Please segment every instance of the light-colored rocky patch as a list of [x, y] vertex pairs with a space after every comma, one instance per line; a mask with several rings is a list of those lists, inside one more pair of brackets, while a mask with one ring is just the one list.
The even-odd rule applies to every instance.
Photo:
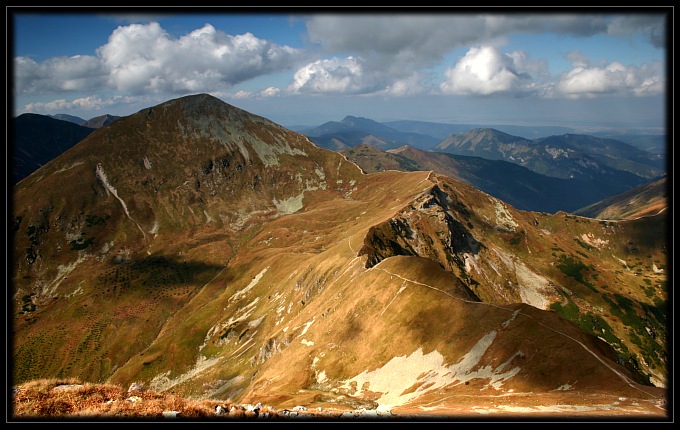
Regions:
[[297, 337], [302, 336], [307, 333], [307, 332], [311, 326], [315, 321], [315, 318], [312, 319], [312, 320], [306, 323], [305, 322], [305, 326], [303, 330]]
[[70, 298], [74, 296], [83, 294], [84, 292], [83, 287], [82, 289], [83, 282], [81, 282], [75, 290], [69, 294], [64, 295], [65, 298]]
[[545, 151], [549, 154], [555, 159], [562, 157], [564, 158], [568, 158], [569, 156], [569, 152], [563, 149], [546, 146]]
[[[211, 327], [208, 331], [204, 340], [203, 344], [198, 347], [200, 352], [214, 336], [222, 330], [232, 325], [234, 325], [249, 318], [256, 309], [256, 305], [261, 298], [257, 297], [248, 304], [240, 308], [231, 316], [226, 320]], [[218, 339], [217, 344], [221, 345], [228, 342], [226, 339]], [[254, 327], [257, 327], [264, 317], [259, 319]]]
[[514, 232], [518, 224], [512, 217], [508, 211], [505, 205], [499, 200], [490, 196], [488, 197], [493, 201], [494, 205], [496, 220], [496, 226], [504, 230], [512, 231]]
[[[420, 347], [410, 355], [395, 357], [380, 368], [372, 371], [366, 371], [348, 380], [342, 381], [342, 387], [351, 395], [361, 394], [365, 389], [381, 395], [376, 401], [388, 410], [395, 406], [403, 405], [430, 391], [435, 391], [451, 384], [461, 384], [473, 379], [488, 379], [488, 386], [498, 389], [504, 381], [514, 376], [521, 370], [518, 366], [503, 372], [503, 370], [518, 353], [509, 358], [506, 362], [494, 369], [490, 366], [478, 367], [481, 359], [493, 342], [497, 333], [493, 331], [481, 338], [459, 362], [448, 366], [444, 365], [444, 358], [436, 349], [425, 355]], [[356, 388], [361, 387], [358, 394]]]
[[154, 237], [157, 237], [158, 235], [159, 228], [159, 224], [158, 220], [154, 220], [153, 226], [152, 227], [149, 231], [149, 233], [154, 235]]
[[143, 160], [144, 166], [147, 170], [151, 170], [152, 168], [152, 163], [148, 158], [147, 156], [144, 156]]
[[208, 388], [205, 393], [205, 398], [215, 398], [224, 397], [228, 398], [235, 393], [229, 393], [230, 395], [223, 396], [230, 388], [242, 382], [246, 378], [242, 375], [238, 375], [228, 380], [218, 380], [212, 383]]
[[110, 248], [111, 250], [115, 244], [114, 240], [110, 242], [105, 242], [102, 247], [100, 251], [100, 255], [104, 256], [105, 255], [109, 252]]
[[[249, 130], [244, 127], [242, 122], [238, 121], [224, 121], [214, 116], [204, 116], [200, 117], [192, 116], [190, 124], [194, 130], [194, 135], [210, 139], [216, 141], [230, 149], [235, 145], [247, 161], [250, 159], [250, 154], [247, 148], [249, 146], [266, 167], [278, 166], [279, 162], [278, 155], [285, 154], [291, 155], [308, 156], [305, 152], [298, 148], [291, 147], [289, 143], [282, 137], [271, 135], [275, 138], [268, 143], [259, 139]], [[252, 124], [253, 127], [258, 127], [258, 124]], [[269, 127], [263, 127], [264, 130]]]
[[573, 385], [566, 383], [568, 384], [564, 384], [557, 388], [556, 391], [564, 391], [571, 390], [573, 389]]
[[585, 233], [581, 235], [581, 240], [586, 243], [598, 249], [600, 249], [604, 246], [608, 245], [609, 241], [598, 238], [597, 238], [591, 233]]
[[44, 285], [40, 294], [48, 298], [56, 296], [56, 291], [59, 286], [67, 276], [70, 273], [81, 263], [86, 259], [89, 255], [85, 253], [79, 253], [79, 256], [77, 260], [69, 264], [65, 265], [59, 265], [57, 268], [57, 273], [53, 281], [48, 285]]
[[275, 198], [272, 203], [276, 206], [278, 212], [283, 215], [290, 214], [297, 212], [303, 208], [303, 204], [304, 192], [296, 196], [291, 197], [282, 201], [279, 201]]
[[257, 274], [247, 286], [241, 290], [238, 291], [230, 297], [229, 302], [236, 300], [242, 297], [249, 291], [258, 284], [260, 280], [270, 267], [266, 266], [261, 272]]
[[260, 324], [264, 319], [266, 315], [264, 315], [259, 318], [249, 322], [248, 325], [251, 328], [255, 328], [259, 326]]
[[245, 208], [239, 208], [236, 214], [237, 215], [237, 219], [231, 223], [231, 228], [238, 231], [242, 230], [246, 224], [250, 222], [253, 219], [261, 215], [266, 215], [271, 213], [267, 210], [249, 210]]
[[325, 180], [325, 173], [322, 167], [315, 167], [314, 171], [322, 182], [323, 181]]
[[558, 294], [554, 287], [550, 286], [550, 281], [546, 278], [536, 273], [530, 269], [521, 261], [514, 258], [498, 248], [494, 248], [495, 253], [499, 256], [500, 259], [509, 269], [515, 273], [518, 285], [519, 292], [522, 302], [543, 310], [548, 310], [552, 302], [551, 297]]
[[621, 259], [620, 259], [614, 255], [612, 253], [612, 257], [613, 257], [628, 269], [628, 266], [626, 261]]
[[80, 232], [76, 233], [72, 233], [66, 232], [65, 235], [66, 241], [69, 243], [80, 240], [82, 237], [82, 233]]
[[322, 372], [318, 372], [316, 376], [316, 380], [318, 384], [323, 384], [328, 381], [328, 378], [325, 371], [320, 371]]
[[174, 378], [169, 377], [171, 371], [164, 372], [154, 377], [150, 383], [150, 388], [156, 391], [161, 392], [168, 390], [177, 385], [185, 382], [189, 380], [218, 363], [223, 358], [219, 357], [208, 360], [205, 356], [199, 355], [193, 368], [192, 368], [185, 373], [181, 374]]
[[77, 161], [79, 162], [75, 162], [68, 166], [63, 167], [55, 172], [56, 173], [60, 173], [66, 171], [67, 171], [79, 165], [81, 165], [84, 163], [81, 161]]
[[106, 191], [108, 195], [113, 195], [120, 203], [125, 212], [127, 217], [135, 224], [142, 233], [143, 237], [146, 237], [146, 234], [139, 224], [130, 216], [128, 209], [126, 204], [122, 198], [118, 196], [117, 190], [110, 184], [108, 179], [100, 163], [98, 163], [96, 167], [96, 177], [100, 180]]
[[477, 263], [475, 256], [471, 254], [467, 253], [463, 253], [464, 265], [466, 273], [470, 273], [470, 271], [474, 268], [477, 273], [481, 274], [483, 272], [482, 271]]

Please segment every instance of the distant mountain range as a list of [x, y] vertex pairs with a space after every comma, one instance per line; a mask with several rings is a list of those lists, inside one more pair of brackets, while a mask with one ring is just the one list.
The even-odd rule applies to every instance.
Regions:
[[120, 116], [117, 116], [106, 114], [94, 117], [88, 120], [83, 119], [79, 117], [66, 114], [57, 114], [53, 115], [47, 115], [52, 118], [70, 122], [86, 127], [96, 129], [108, 124], [120, 118]]
[[400, 131], [372, 120], [365, 118], [350, 116], [346, 116], [341, 122], [327, 122], [317, 127], [300, 131], [321, 147], [329, 149], [340, 150], [368, 143], [381, 149], [393, 149], [407, 144], [419, 148], [428, 149], [437, 144], [440, 139], [430, 135], [406, 131]]
[[[453, 124], [407, 120], [384, 122], [379, 122], [366, 118], [347, 116], [339, 122], [331, 121], [315, 127], [305, 126], [293, 126], [289, 129], [305, 134], [318, 145], [327, 149], [340, 150], [370, 142], [370, 140], [377, 142], [374, 146], [384, 150], [397, 148], [406, 144], [419, 149], [429, 150], [451, 135], [464, 133], [476, 129], [494, 129], [504, 133], [530, 140], [556, 135], [573, 134], [587, 134], [568, 127], [554, 126], [486, 125], [476, 124]], [[618, 140], [657, 155], [665, 155], [668, 145], [666, 135], [642, 134], [638, 132], [614, 131], [592, 133], [593, 136]]]
[[[433, 146], [422, 139], [420, 148], [405, 144], [394, 148], [398, 144], [422, 135], [414, 132], [399, 136], [401, 132], [364, 118], [346, 117], [341, 123], [330, 122], [305, 132], [312, 141], [323, 147], [340, 151], [369, 172], [392, 168], [399, 170], [434, 170], [463, 180], [522, 209], [553, 212], [559, 210], [572, 211], [655, 180], [665, 174], [666, 162], [664, 155], [651, 153], [614, 139], [575, 134], [564, 134], [531, 139], [516, 136], [491, 128], [478, 128], [450, 135]], [[413, 126], [412, 130], [426, 132], [428, 123], [416, 122], [395, 123], [403, 128]], [[451, 126], [440, 125], [432, 129], [441, 134], [452, 130]], [[507, 165], [492, 161], [504, 161], [527, 169], [513, 169]], [[454, 157], [443, 157], [438, 154], [447, 153]], [[372, 151], [368, 145], [381, 151]]]
[[495, 129], [485, 128], [470, 130], [464, 133], [451, 135], [431, 150], [459, 155], [476, 156], [492, 160], [505, 160], [528, 168], [544, 175], [567, 179], [603, 180], [611, 191], [615, 193], [661, 176], [665, 173], [666, 161], [661, 155], [653, 154], [616, 140], [583, 135], [568, 134], [551, 136], [531, 140], [507, 134]]
[[52, 118], [65, 121], [74, 123], [78, 125], [82, 125], [87, 121], [84, 119], [79, 117], [66, 114], [56, 114], [54, 115], [46, 115]]

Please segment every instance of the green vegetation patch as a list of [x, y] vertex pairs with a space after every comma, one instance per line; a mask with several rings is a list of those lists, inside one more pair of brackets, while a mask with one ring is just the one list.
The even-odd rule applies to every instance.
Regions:
[[[611, 326], [601, 316], [588, 312], [582, 314], [579, 307], [562, 291], [563, 296], [567, 299], [567, 305], [557, 302], [552, 304], [551, 309], [558, 313], [562, 317], [571, 321], [577, 325], [582, 331], [598, 337], [602, 339], [615, 349], [617, 356], [617, 360], [620, 364], [633, 371], [637, 381], [644, 384], [649, 384], [649, 378], [641, 372], [641, 367], [636, 357], [631, 353], [627, 347], [615, 334]], [[630, 341], [640, 347], [647, 361], [654, 360], [658, 357], [662, 357], [664, 353], [657, 343], [648, 341], [649, 337], [631, 333]], [[604, 297], [608, 302], [613, 303], [610, 298]]]
[[598, 292], [594, 285], [585, 279], [584, 272], [595, 268], [592, 266], [588, 266], [575, 256], [568, 256], [564, 254], [559, 257], [559, 260], [557, 266], [566, 276], [570, 277], [589, 288], [595, 292]]
[[619, 318], [629, 329], [629, 337], [632, 343], [638, 346], [645, 359], [649, 362], [659, 360], [666, 356], [663, 346], [656, 339], [662, 340], [665, 336], [665, 327], [667, 320], [666, 315], [665, 306], [651, 305], [646, 303], [634, 301], [618, 293], [614, 293], [613, 297], [608, 295], [603, 295], [604, 300], [609, 303], [611, 313]]
[[577, 238], [574, 238], [574, 242], [575, 241], [581, 246], [587, 250], [591, 252], [593, 248], [594, 247], [584, 242]]

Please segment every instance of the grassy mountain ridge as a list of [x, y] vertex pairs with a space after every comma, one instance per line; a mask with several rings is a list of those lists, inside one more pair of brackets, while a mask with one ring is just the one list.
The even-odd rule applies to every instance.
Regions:
[[645, 216], [649, 216], [657, 214], [669, 207], [668, 201], [669, 189], [668, 181], [666, 176], [657, 180], [611, 197], [587, 206], [574, 212], [576, 215], [588, 216], [592, 218], [607, 219], [633, 219]]
[[341, 405], [427, 414], [433, 404], [440, 414], [454, 413], [451, 396], [478, 396], [478, 404], [502, 414], [513, 408], [494, 407], [483, 394], [511, 395], [523, 406], [539, 412], [546, 401], [569, 400], [575, 414], [593, 403], [585, 397], [601, 394], [604, 401], [624, 395], [662, 406], [666, 381], [666, 314], [665, 217], [607, 223], [562, 213], [550, 214], [521, 211], [462, 182], [430, 171], [365, 173], [339, 153], [317, 147], [304, 136], [203, 94], [172, 100], [118, 120], [95, 131], [75, 147], [41, 167], [15, 188], [12, 221], [13, 378], [17, 382], [46, 377], [76, 377], [126, 386], [133, 382], [192, 398], [231, 399], [246, 403], [258, 401], [280, 407]]

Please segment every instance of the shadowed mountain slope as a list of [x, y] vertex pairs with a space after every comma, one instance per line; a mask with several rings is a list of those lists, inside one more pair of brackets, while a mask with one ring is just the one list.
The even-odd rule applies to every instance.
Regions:
[[[667, 356], [666, 218], [661, 216], [623, 222], [605, 222], [573, 216], [522, 211], [461, 181], [429, 171], [365, 173], [339, 153], [317, 147], [304, 136], [203, 94], [172, 100], [118, 120], [99, 129], [70, 150], [40, 168], [15, 188], [12, 218], [12, 377], [16, 382], [56, 376], [127, 385], [134, 383], [192, 398], [230, 399], [279, 407], [360, 408], [421, 416], [461, 414], [457, 399], [466, 398], [465, 415], [530, 413], [549, 416], [559, 403], [576, 415], [603, 413], [664, 417]], [[637, 401], [619, 410], [620, 397]]]
[[71, 122], [42, 115], [26, 113], [12, 119], [12, 129], [13, 145], [9, 147], [12, 164], [10, 183], [13, 185], [29, 175], [41, 166], [73, 146], [93, 132], [93, 128], [84, 127]]

